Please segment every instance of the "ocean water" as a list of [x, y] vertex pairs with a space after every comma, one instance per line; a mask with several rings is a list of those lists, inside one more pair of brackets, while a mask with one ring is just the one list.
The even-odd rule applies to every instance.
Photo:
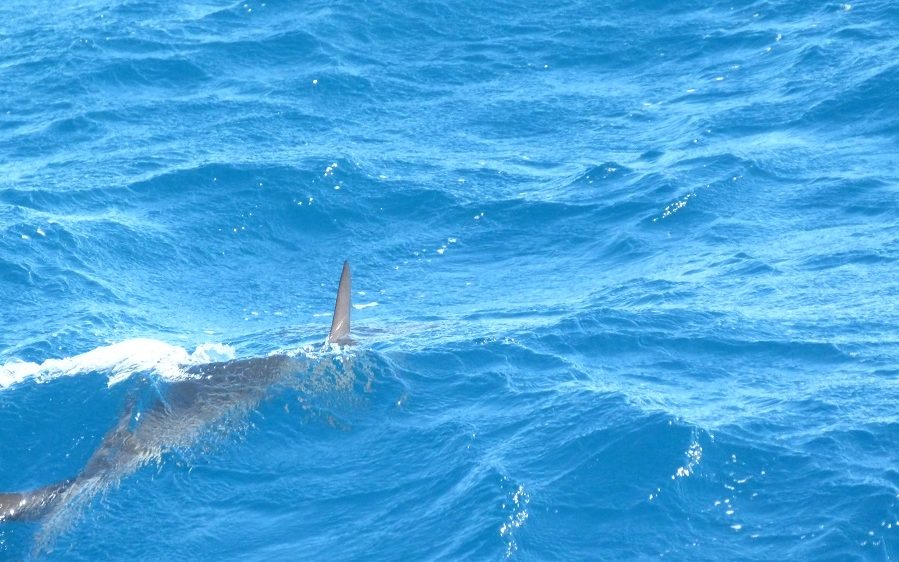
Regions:
[[[0, 559], [95, 560], [896, 560], [899, 547], [899, 7], [889, 0], [851, 2], [440, 2], [59, 0], [51, 5], [13, 0], [0, 10], [0, 491], [24, 491], [76, 476], [129, 405], [159, 398], [195, 364], [289, 352], [309, 365], [275, 384], [249, 410], [225, 412], [201, 434], [37, 521], [0, 521]], [[322, 350], [343, 259], [354, 267], [353, 348]]]

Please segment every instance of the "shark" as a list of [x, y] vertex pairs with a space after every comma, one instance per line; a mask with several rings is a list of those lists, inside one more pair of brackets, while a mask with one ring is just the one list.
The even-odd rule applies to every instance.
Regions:
[[[0, 493], [0, 522], [18, 520], [37, 521], [64, 517], [73, 506], [84, 505], [99, 492], [103, 491], [152, 461], [161, 459], [164, 454], [191, 446], [216, 423], [230, 416], [246, 414], [258, 405], [272, 386], [290, 376], [306, 369], [307, 364], [302, 358], [287, 354], [274, 354], [264, 357], [253, 357], [183, 367], [188, 377], [174, 382], [146, 408], [138, 408], [134, 399], [127, 405], [116, 425], [109, 430], [79, 473], [71, 478], [28, 491]], [[350, 337], [351, 273], [349, 262], [345, 260], [340, 277], [330, 330], [324, 347], [355, 345]]]

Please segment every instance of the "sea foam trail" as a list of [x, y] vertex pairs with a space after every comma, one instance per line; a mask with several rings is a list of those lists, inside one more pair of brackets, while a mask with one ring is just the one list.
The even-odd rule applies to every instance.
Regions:
[[192, 353], [181, 347], [154, 339], [138, 338], [99, 347], [88, 352], [70, 357], [58, 359], [49, 359], [41, 363], [13, 361], [0, 366], [0, 390], [30, 379], [45, 382], [64, 376], [74, 376], [92, 372], [107, 373], [109, 378], [107, 383], [111, 386], [124, 380], [136, 373], [152, 371], [163, 378], [173, 380], [187, 377], [184, 366], [207, 362], [233, 359], [235, 355], [234, 349], [226, 345], [214, 343], [202, 344]]

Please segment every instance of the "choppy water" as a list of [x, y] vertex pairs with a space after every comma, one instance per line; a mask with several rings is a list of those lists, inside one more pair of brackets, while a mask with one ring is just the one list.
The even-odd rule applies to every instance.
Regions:
[[76, 475], [130, 399], [158, 394], [190, 364], [288, 350], [302, 355], [325, 337], [341, 261], [353, 262], [357, 346], [348, 355], [309, 357], [332, 383], [279, 383], [248, 416], [227, 416], [192, 447], [172, 452], [101, 491], [56, 530], [44, 523], [0, 522], [0, 558], [98, 559], [385, 560], [452, 559], [890, 560], [899, 557], [899, 101], [899, 10], [893, 2], [557, 2], [553, 3], [231, 2], [60, 1], [48, 6], [13, 1], [0, 11], [0, 490], [27, 490]]

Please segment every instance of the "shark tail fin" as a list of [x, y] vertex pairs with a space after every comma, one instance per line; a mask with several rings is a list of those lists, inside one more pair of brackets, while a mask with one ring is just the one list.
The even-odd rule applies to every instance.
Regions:
[[27, 492], [15, 493], [0, 493], [0, 522], [14, 520], [32, 520], [39, 519], [60, 497], [68, 488], [72, 481], [66, 480]]
[[350, 325], [351, 285], [351, 274], [349, 262], [345, 260], [339, 283], [331, 328], [328, 337], [328, 342], [341, 344], [349, 342]]

